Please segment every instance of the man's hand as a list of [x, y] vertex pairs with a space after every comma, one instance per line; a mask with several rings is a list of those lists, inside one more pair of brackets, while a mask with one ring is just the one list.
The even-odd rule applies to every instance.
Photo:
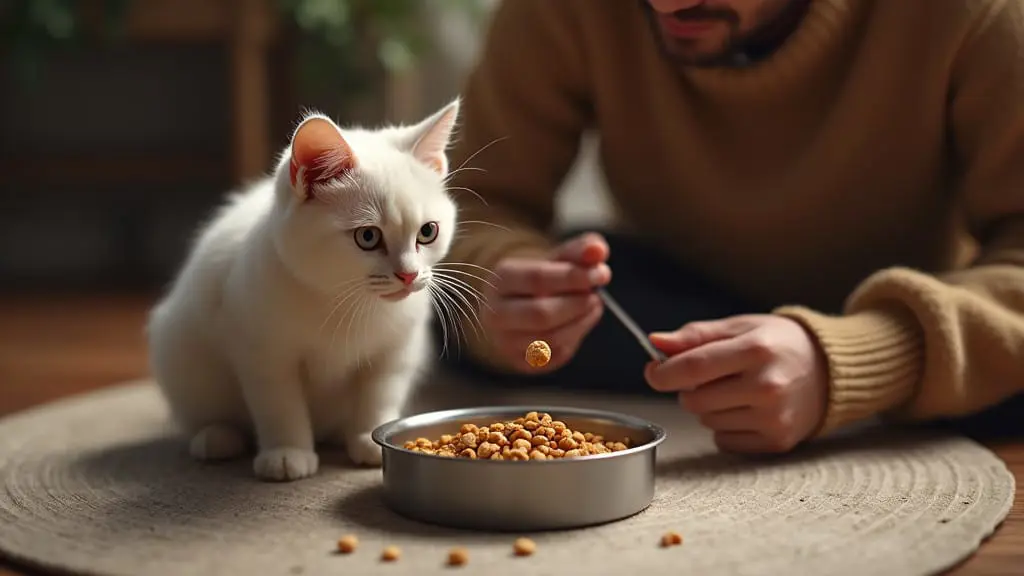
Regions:
[[525, 349], [533, 340], [546, 340], [552, 349], [552, 360], [542, 370], [549, 371], [563, 366], [574, 355], [583, 339], [597, 323], [603, 311], [602, 301], [593, 292], [594, 288], [608, 284], [612, 273], [606, 263], [610, 249], [601, 235], [585, 234], [565, 242], [546, 257], [511, 257], [500, 261], [494, 270], [498, 277], [486, 295], [489, 306], [481, 310], [481, 324], [501, 356], [514, 369], [535, 372], [524, 360]]
[[650, 341], [670, 357], [662, 363], [649, 363], [645, 369], [646, 380], [654, 389], [665, 392], [677, 392], [684, 408], [698, 416], [702, 424], [714, 431], [714, 440], [721, 450], [736, 452], [759, 453], [788, 451], [816, 431], [825, 414], [828, 392], [827, 362], [816, 343], [800, 324], [787, 318], [770, 315], [747, 315], [716, 321], [690, 323], [674, 332], [651, 334]]

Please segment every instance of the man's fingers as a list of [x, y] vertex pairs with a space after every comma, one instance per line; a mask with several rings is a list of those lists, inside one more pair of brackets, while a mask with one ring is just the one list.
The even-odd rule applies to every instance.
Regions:
[[506, 298], [498, 301], [492, 306], [494, 317], [492, 325], [499, 329], [515, 332], [524, 332], [541, 333], [554, 330], [581, 318], [594, 308], [599, 307], [601, 303], [599, 297], [593, 294], [554, 296], [515, 298]]
[[758, 414], [754, 409], [748, 408], [734, 408], [732, 409], [702, 414], [699, 419], [702, 425], [716, 432], [752, 432], [759, 429], [757, 418]]
[[773, 451], [769, 449], [770, 443], [766, 438], [752, 431], [741, 430], [739, 431], [731, 431], [723, 430], [715, 432], [715, 445], [720, 450], [724, 452], [734, 452], [748, 454], [760, 454]]
[[661, 351], [670, 356], [716, 341], [735, 337], [750, 331], [754, 326], [745, 315], [718, 320], [691, 322], [674, 331], [668, 332], [656, 332], [649, 335], [650, 342]]
[[606, 241], [601, 235], [594, 233], [585, 233], [567, 241], [554, 250], [554, 259], [589, 267], [606, 262], [609, 256], [610, 250]]
[[535, 340], [543, 340], [548, 343], [552, 351], [551, 360], [548, 365], [538, 370], [542, 372], [554, 370], [564, 365], [575, 355], [581, 342], [599, 321], [603, 312], [603, 307], [599, 304], [595, 307], [588, 310], [583, 316], [553, 330], [545, 332], [530, 331], [526, 332], [505, 332], [500, 334], [501, 346], [506, 356], [516, 361], [524, 357], [525, 351], [529, 343]]
[[723, 430], [714, 432], [714, 442], [721, 451], [728, 452], [752, 454], [778, 454], [785, 453], [793, 449], [797, 443], [791, 437], [784, 435], [771, 435], [762, 433], [746, 431], [727, 431]]
[[749, 379], [740, 374], [711, 382], [692, 391], [684, 391], [679, 393], [679, 401], [685, 410], [698, 415], [750, 407], [755, 405], [756, 385]]
[[695, 390], [705, 384], [727, 377], [736, 375], [755, 365], [758, 359], [750, 350], [744, 339], [740, 338], [713, 341], [675, 355], [660, 363], [650, 365], [645, 371], [648, 383], [656, 390], [664, 392], [678, 392]]
[[502, 262], [495, 271], [499, 279], [497, 286], [499, 294], [503, 296], [539, 296], [591, 292], [595, 287], [607, 284], [611, 278], [611, 269], [603, 263], [588, 269], [568, 262], [535, 260], [531, 259], [510, 259]]

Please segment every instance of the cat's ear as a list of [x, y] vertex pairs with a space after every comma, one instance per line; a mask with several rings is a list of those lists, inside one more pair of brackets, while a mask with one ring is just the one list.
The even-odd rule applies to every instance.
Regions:
[[411, 150], [412, 155], [418, 160], [443, 176], [448, 174], [448, 160], [446, 152], [451, 140], [458, 118], [460, 107], [460, 99], [456, 99], [414, 127], [415, 138]]
[[341, 176], [355, 168], [355, 158], [350, 147], [334, 123], [322, 116], [311, 116], [300, 123], [293, 135], [291, 149], [290, 175], [292, 187], [299, 199], [306, 200], [310, 198], [310, 189], [316, 182], [324, 182]]

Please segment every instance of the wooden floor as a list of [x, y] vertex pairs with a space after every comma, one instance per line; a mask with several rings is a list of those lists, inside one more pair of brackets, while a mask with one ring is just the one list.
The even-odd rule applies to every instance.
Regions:
[[[75, 297], [52, 297], [0, 297], [0, 416], [67, 395], [85, 391], [147, 375], [146, 349], [143, 334], [146, 310], [152, 301], [142, 296]], [[950, 573], [958, 575], [1024, 575], [1024, 440], [990, 445], [1014, 472], [1018, 487], [1014, 508], [1007, 520], [977, 554]], [[39, 574], [24, 568], [0, 561], [0, 576]]]

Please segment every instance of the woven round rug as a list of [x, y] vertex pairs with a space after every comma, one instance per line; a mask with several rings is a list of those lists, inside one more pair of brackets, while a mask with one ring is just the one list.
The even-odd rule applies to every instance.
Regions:
[[[511, 546], [514, 535], [451, 530], [408, 521], [383, 507], [378, 489], [380, 470], [350, 468], [342, 454], [324, 454], [318, 476], [294, 483], [263, 483], [252, 477], [250, 460], [203, 465], [188, 458], [186, 443], [170, 431], [164, 406], [151, 382], [136, 382], [19, 413], [0, 422], [0, 551], [19, 562], [62, 572], [107, 575], [442, 574], [456, 570], [445, 565], [448, 548], [461, 545], [469, 551], [468, 573], [493, 575], [621, 575], [630, 570], [646, 574], [707, 574], [924, 575], [944, 570], [970, 555], [1009, 512], [1015, 489], [1013, 476], [992, 452], [962, 437], [865, 428], [783, 457], [752, 459], [716, 453], [709, 435], [671, 403], [647, 399], [567, 396], [522, 390], [495, 400], [494, 391], [452, 384], [425, 387], [406, 411], [498, 403], [555, 403], [612, 409], [650, 419], [668, 428], [669, 437], [659, 452], [657, 493], [649, 509], [628, 519], [588, 529], [530, 534], [538, 548], [531, 557], [514, 557]], [[337, 538], [354, 533], [361, 543], [353, 555], [334, 553]], [[659, 537], [670, 529], [684, 536], [683, 546], [659, 548]], [[483, 486], [438, 486], [437, 490], [477, 490], [482, 497], [502, 497]], [[397, 545], [403, 553], [397, 563], [380, 562], [382, 548]], [[545, 486], [523, 486], [544, 499]]]

